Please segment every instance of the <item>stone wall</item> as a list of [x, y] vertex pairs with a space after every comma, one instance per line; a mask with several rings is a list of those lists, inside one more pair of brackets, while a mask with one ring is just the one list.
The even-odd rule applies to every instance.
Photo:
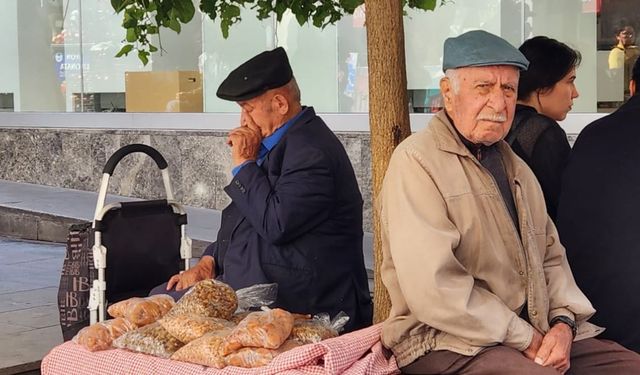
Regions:
[[[177, 200], [187, 205], [221, 210], [230, 201], [223, 189], [231, 179], [231, 161], [229, 148], [226, 144], [226, 131], [118, 130], [88, 129], [20, 128], [0, 128], [0, 179], [90, 191], [98, 191], [103, 168], [109, 157], [122, 146], [134, 143], [147, 144], [157, 149], [167, 160], [174, 194]], [[126, 157], [118, 164], [110, 180], [109, 193], [148, 199], [161, 198], [165, 196], [164, 188], [159, 171], [152, 159], [143, 154], [134, 154]], [[364, 230], [372, 232], [371, 191], [371, 169], [369, 133], [365, 132], [337, 133], [348, 153], [354, 168], [364, 200]]]

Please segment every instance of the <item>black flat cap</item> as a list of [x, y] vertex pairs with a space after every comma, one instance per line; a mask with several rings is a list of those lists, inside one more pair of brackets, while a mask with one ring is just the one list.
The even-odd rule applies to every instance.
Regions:
[[220, 85], [216, 94], [221, 99], [232, 101], [239, 101], [248, 100], [258, 96], [269, 90], [283, 86], [289, 82], [293, 77], [292, 70], [286, 52], [281, 46], [273, 50], [262, 52], [244, 63], [230, 73], [227, 77]]
[[473, 30], [460, 35], [457, 37], [452, 37], [445, 40], [443, 58], [443, 71], [449, 69], [474, 66], [507, 65], [514, 66], [521, 70], [527, 70], [529, 62], [521, 52], [504, 39], [500, 37], [482, 30]]

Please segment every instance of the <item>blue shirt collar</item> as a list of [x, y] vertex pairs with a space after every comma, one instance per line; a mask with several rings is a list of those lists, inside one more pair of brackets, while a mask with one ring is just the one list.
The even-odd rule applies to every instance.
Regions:
[[262, 140], [262, 146], [266, 147], [267, 152], [272, 150], [277, 144], [287, 131], [302, 115], [306, 111], [308, 107], [303, 107], [301, 111], [279, 128], [272, 134], [268, 136]]

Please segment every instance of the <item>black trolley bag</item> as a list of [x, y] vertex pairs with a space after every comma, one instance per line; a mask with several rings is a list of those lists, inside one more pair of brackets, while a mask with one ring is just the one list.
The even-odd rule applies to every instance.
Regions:
[[[68, 326], [69, 334], [65, 335], [62, 304], [60, 307], [62, 331], [65, 338], [85, 325], [105, 320], [107, 305], [127, 298], [147, 296], [152, 288], [167, 281], [173, 275], [179, 273], [183, 269], [188, 269], [191, 256], [191, 240], [186, 234], [187, 217], [184, 208], [174, 200], [166, 161], [160, 153], [152, 147], [141, 144], [131, 144], [121, 148], [110, 157], [104, 168], [93, 221], [89, 229], [87, 224], [80, 231], [83, 241], [79, 244], [74, 240], [72, 252], [68, 248], [62, 275], [59, 293], [59, 301], [61, 305], [68, 260], [72, 264], [72, 258], [83, 259], [81, 273], [88, 275], [91, 279], [74, 302], [77, 309], [85, 309], [83, 316], [89, 309], [89, 322], [75, 322], [73, 327]], [[113, 203], [105, 205], [107, 191], [109, 180], [115, 168], [122, 158], [134, 152], [143, 152], [153, 159], [160, 170], [166, 192], [166, 199]], [[78, 226], [70, 231], [70, 240], [78, 236]], [[92, 260], [94, 264], [87, 264], [87, 260]], [[69, 315], [70, 311], [68, 307], [65, 314]]]

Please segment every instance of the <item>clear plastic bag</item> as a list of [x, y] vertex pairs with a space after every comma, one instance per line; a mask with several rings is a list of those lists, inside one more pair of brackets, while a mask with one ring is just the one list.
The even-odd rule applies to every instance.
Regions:
[[137, 327], [122, 317], [113, 319], [91, 325], [80, 330], [76, 336], [72, 340], [76, 343], [83, 346], [90, 351], [106, 350], [111, 348], [113, 340], [125, 333], [136, 329]]
[[227, 365], [248, 368], [253, 368], [267, 365], [278, 355], [286, 351], [302, 345], [301, 343], [295, 340], [287, 340], [278, 349], [254, 348], [243, 348], [229, 354], [225, 358]]
[[180, 361], [193, 363], [220, 369], [225, 367], [226, 363], [224, 357], [221, 352], [221, 347], [226, 337], [230, 333], [231, 329], [224, 329], [207, 334], [189, 343], [174, 353], [171, 357], [171, 359]]
[[95, 324], [82, 328], [72, 340], [73, 342], [82, 346], [91, 352], [109, 349], [112, 344], [112, 338], [108, 328], [103, 323], [95, 323]]
[[164, 358], [168, 358], [184, 345], [181, 341], [169, 334], [159, 323], [156, 322], [133, 331], [128, 332], [121, 336], [112, 343], [115, 347], [143, 353]]
[[271, 284], [256, 284], [249, 287], [243, 288], [236, 291], [238, 302], [238, 307], [236, 312], [240, 312], [260, 309], [260, 308], [269, 306], [274, 303], [277, 297], [278, 286], [275, 282]]
[[229, 321], [230, 321], [237, 325], [239, 323], [251, 313], [251, 311], [240, 311], [242, 312], [237, 312], [232, 315], [229, 319]]
[[332, 320], [327, 312], [315, 315], [310, 319], [304, 319], [296, 318], [291, 334], [289, 338], [294, 339], [304, 344], [316, 343], [329, 338], [337, 337], [347, 323], [349, 319], [345, 312], [340, 311]]
[[234, 328], [235, 324], [224, 319], [207, 317], [195, 314], [170, 314], [159, 320], [159, 323], [173, 336], [186, 344], [208, 333], [221, 330]]
[[176, 304], [169, 313], [171, 315], [179, 315], [189, 313], [210, 317], [228, 320], [236, 310], [238, 305], [238, 301], [235, 291], [228, 285], [212, 279], [208, 279], [199, 282], [192, 287]]
[[284, 310], [276, 308], [276, 309], [251, 313], [236, 326], [227, 338], [222, 350], [225, 355], [244, 347], [260, 347], [270, 349], [277, 349], [290, 336], [294, 321], [294, 317], [288, 312]]
[[129, 321], [140, 327], [154, 322], [171, 310], [175, 303], [174, 299], [171, 296], [162, 294], [143, 298], [134, 297], [124, 300], [109, 306], [108, 311], [109, 315], [116, 317], [123, 317]]

